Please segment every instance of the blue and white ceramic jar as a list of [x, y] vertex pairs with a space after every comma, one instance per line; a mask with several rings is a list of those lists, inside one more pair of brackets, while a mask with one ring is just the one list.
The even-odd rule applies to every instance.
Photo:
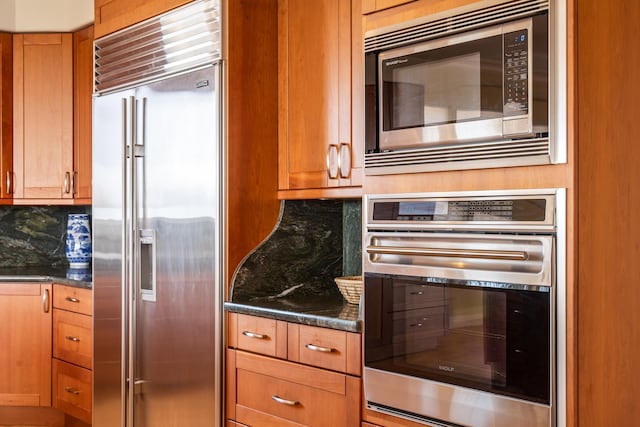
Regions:
[[69, 214], [68, 217], [66, 245], [66, 256], [69, 262], [71, 268], [88, 268], [90, 264], [92, 255], [92, 245], [89, 222], [89, 214]]

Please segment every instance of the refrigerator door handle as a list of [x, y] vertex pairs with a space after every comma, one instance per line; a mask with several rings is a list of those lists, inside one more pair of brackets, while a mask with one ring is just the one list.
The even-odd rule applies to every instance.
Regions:
[[135, 368], [136, 364], [136, 304], [135, 292], [136, 288], [135, 275], [135, 264], [137, 257], [136, 249], [137, 231], [137, 210], [135, 158], [134, 149], [137, 136], [137, 101], [134, 96], [129, 96], [129, 127], [128, 144], [126, 144], [125, 159], [128, 163], [125, 167], [125, 175], [124, 180], [126, 198], [124, 219], [127, 236], [126, 242], [127, 250], [127, 273], [126, 288], [127, 298], [125, 304], [127, 308], [127, 376], [128, 380], [126, 422], [125, 426], [134, 427], [135, 384], [133, 380], [136, 376]]

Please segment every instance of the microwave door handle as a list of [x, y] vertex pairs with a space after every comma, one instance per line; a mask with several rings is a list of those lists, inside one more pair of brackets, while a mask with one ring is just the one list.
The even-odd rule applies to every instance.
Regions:
[[429, 256], [463, 258], [471, 258], [492, 259], [507, 260], [524, 261], [528, 259], [528, 253], [521, 251], [476, 250], [458, 249], [428, 248], [404, 247], [374, 246], [369, 246], [365, 249], [368, 253], [376, 255], [393, 255], [416, 256]]

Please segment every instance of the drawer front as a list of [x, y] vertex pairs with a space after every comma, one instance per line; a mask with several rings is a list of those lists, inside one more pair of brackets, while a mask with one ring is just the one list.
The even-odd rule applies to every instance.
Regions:
[[286, 328], [284, 338], [278, 336], [278, 324], [277, 320], [245, 315], [237, 315], [237, 348], [248, 351], [276, 357], [280, 356], [278, 351], [279, 347], [279, 340], [286, 339]]
[[238, 422], [250, 424], [251, 420], [242, 418], [244, 413], [242, 407], [251, 409], [307, 426], [346, 426], [346, 412], [347, 404], [345, 395], [331, 392], [257, 373], [238, 369], [237, 374], [237, 412]]
[[88, 315], [92, 315], [92, 292], [90, 289], [82, 288], [78, 288], [62, 285], [54, 284], [53, 289], [53, 307], [56, 308]]
[[53, 356], [88, 369], [92, 369], [92, 317], [57, 309], [53, 309]]
[[91, 423], [92, 419], [91, 413], [92, 409], [92, 394], [91, 371], [54, 359], [53, 364], [53, 406], [72, 416], [77, 418], [87, 423]]
[[347, 332], [309, 326], [299, 325], [299, 336], [297, 352], [299, 356], [298, 361], [302, 363], [341, 372], [346, 372], [347, 354]]

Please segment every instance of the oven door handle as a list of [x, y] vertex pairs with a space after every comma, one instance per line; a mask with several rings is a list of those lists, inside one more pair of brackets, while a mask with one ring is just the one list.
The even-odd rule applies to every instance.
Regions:
[[444, 257], [467, 258], [495, 259], [504, 260], [512, 260], [523, 261], [528, 259], [528, 253], [521, 251], [507, 251], [485, 250], [452, 249], [430, 248], [402, 247], [380, 246], [369, 246], [365, 249], [368, 253], [376, 255], [394, 255], [417, 256], [433, 256]]

